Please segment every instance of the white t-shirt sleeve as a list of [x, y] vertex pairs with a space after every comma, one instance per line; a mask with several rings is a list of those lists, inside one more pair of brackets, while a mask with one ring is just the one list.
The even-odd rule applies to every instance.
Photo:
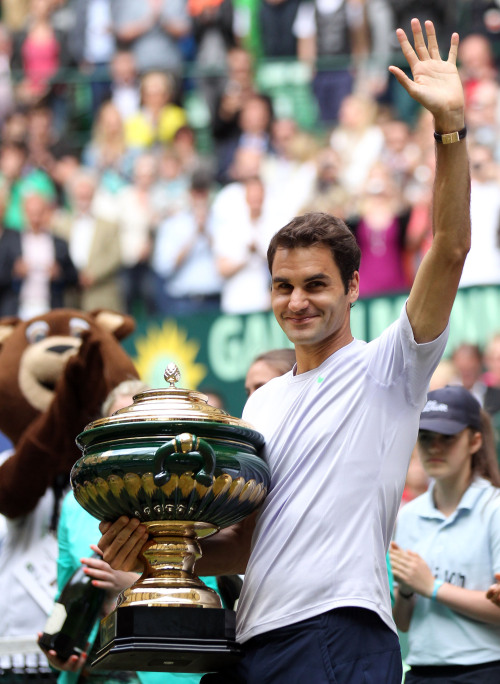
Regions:
[[302, 2], [299, 6], [292, 28], [292, 32], [295, 37], [299, 39], [310, 38], [316, 35], [315, 10], [315, 6], [314, 2]]
[[371, 351], [367, 371], [373, 379], [382, 385], [387, 386], [396, 383], [404, 377], [406, 399], [410, 405], [417, 407], [423, 405], [431, 377], [441, 358], [447, 343], [449, 331], [449, 323], [442, 334], [432, 341], [420, 344], [416, 342], [408, 317], [405, 304], [401, 312], [400, 318], [383, 332], [381, 336], [369, 344]]

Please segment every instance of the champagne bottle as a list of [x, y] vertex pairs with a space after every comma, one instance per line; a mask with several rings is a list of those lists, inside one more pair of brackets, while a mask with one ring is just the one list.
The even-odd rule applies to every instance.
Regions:
[[[84, 571], [85, 566], [81, 565], [68, 580], [61, 593], [44, 627], [44, 632], [37, 642], [44, 651], [55, 650], [59, 658], [65, 662], [71, 655], [79, 655], [86, 650], [90, 634], [95, 623], [99, 617], [106, 594], [106, 590], [95, 587], [92, 583], [93, 578], [86, 575]], [[94, 552], [93, 557], [99, 557]]]

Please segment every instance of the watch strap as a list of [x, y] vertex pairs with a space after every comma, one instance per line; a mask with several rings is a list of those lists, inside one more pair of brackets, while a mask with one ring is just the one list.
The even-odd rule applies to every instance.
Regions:
[[443, 144], [449, 144], [453, 143], [458, 142], [466, 137], [467, 132], [467, 128], [465, 127], [460, 130], [449, 133], [445, 133], [441, 134], [434, 131], [434, 137], [437, 142]]

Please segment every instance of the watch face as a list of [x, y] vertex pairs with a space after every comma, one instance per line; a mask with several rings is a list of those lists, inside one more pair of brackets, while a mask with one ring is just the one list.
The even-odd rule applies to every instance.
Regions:
[[445, 133], [441, 134], [434, 131], [434, 137], [437, 142], [444, 144], [449, 144], [453, 143], [458, 142], [464, 138], [465, 138], [467, 131], [466, 127], [465, 127], [459, 131], [455, 131], [450, 133]]

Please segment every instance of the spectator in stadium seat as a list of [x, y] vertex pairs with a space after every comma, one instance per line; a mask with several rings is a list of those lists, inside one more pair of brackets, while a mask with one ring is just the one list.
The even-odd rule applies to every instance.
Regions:
[[67, 37], [64, 32], [53, 28], [51, 21], [52, 5], [51, 0], [31, 0], [29, 13], [26, 25], [21, 31], [15, 33], [13, 39], [12, 70], [22, 73], [22, 78], [16, 90], [16, 98], [26, 104], [34, 104], [51, 92], [50, 80], [57, 74], [59, 69], [68, 65], [69, 59], [67, 48]]
[[0, 128], [8, 115], [14, 110], [15, 103], [14, 96], [14, 88], [10, 64], [12, 52], [12, 42], [10, 34], [5, 24], [0, 23]]
[[174, 80], [169, 73], [156, 71], [145, 74], [141, 80], [141, 106], [139, 111], [125, 120], [125, 139], [128, 147], [138, 149], [143, 149], [171, 142], [177, 130], [187, 123], [187, 116], [184, 109], [173, 103]]
[[214, 226], [210, 205], [212, 198], [213, 176], [201, 168], [192, 174], [188, 203], [185, 209], [166, 219], [159, 226], [152, 261], [153, 268], [159, 279], [158, 298], [158, 307], [160, 312], [168, 316], [188, 315], [219, 310], [222, 279], [217, 270], [212, 246]]
[[281, 208], [281, 216], [275, 203], [269, 203], [264, 184], [259, 177], [253, 176], [241, 182], [231, 184], [222, 190], [214, 202], [214, 250], [218, 270], [223, 279], [221, 305], [223, 313], [247, 313], [270, 310], [270, 278], [267, 266], [266, 255], [268, 244], [278, 226], [282, 224], [285, 210]]
[[[358, 2], [351, 0], [332, 0], [325, 2], [316, 0], [301, 3], [293, 27], [293, 32], [297, 39], [297, 57], [313, 67], [315, 71], [313, 87], [319, 108], [321, 121], [326, 124], [331, 124], [337, 121], [341, 104], [344, 98], [352, 92], [354, 76], [351, 66], [351, 60], [369, 54], [369, 48], [367, 19], [363, 2]], [[332, 68], [332, 58], [335, 64]]]
[[214, 117], [217, 104], [225, 84], [227, 54], [229, 49], [236, 45], [236, 39], [233, 31], [234, 17], [233, 4], [232, 0], [220, 0], [216, 3], [211, 0], [192, 0], [187, 3], [188, 10], [192, 21], [192, 30], [195, 43], [195, 67], [199, 74], [198, 87], [204, 98], [209, 110], [211, 119]]
[[237, 45], [228, 51], [226, 63], [227, 71], [224, 90], [216, 104], [215, 113], [212, 122], [212, 133], [214, 138], [216, 155], [221, 145], [230, 140], [237, 138], [241, 131], [239, 121], [239, 115], [245, 102], [256, 93], [254, 81], [253, 59], [250, 53]]
[[123, 120], [118, 109], [112, 101], [108, 101], [101, 106], [94, 123], [90, 138], [82, 153], [82, 160], [84, 164], [100, 174], [102, 185], [112, 193], [117, 192], [131, 176], [133, 161], [133, 152], [127, 149]]
[[137, 113], [140, 107], [140, 87], [134, 55], [130, 50], [119, 49], [115, 51], [110, 64], [111, 86], [111, 100], [124, 120]]
[[35, 189], [43, 193], [52, 200], [55, 194], [54, 184], [45, 172], [36, 168], [28, 168], [28, 149], [24, 142], [12, 140], [5, 140], [0, 147], [0, 182], [6, 185], [8, 192], [7, 203], [4, 218], [5, 227], [20, 231], [24, 230], [23, 194], [27, 188]]
[[23, 206], [26, 224], [22, 233], [14, 231], [10, 233], [12, 241], [8, 248], [13, 251], [14, 261], [12, 276], [13, 288], [17, 295], [17, 315], [21, 318], [25, 319], [40, 315], [53, 308], [64, 307], [67, 290], [78, 282], [78, 275], [70, 256], [67, 242], [50, 234], [50, 219], [53, 208], [51, 200], [41, 191], [28, 188], [23, 193]]
[[268, 96], [257, 93], [248, 97], [242, 106], [238, 116], [239, 134], [218, 145], [216, 154], [217, 164], [216, 178], [222, 185], [235, 180], [231, 168], [237, 149], [242, 148], [255, 149], [264, 155], [271, 150], [271, 130], [273, 118], [272, 102]]
[[465, 263], [459, 287], [465, 287], [475, 285], [485, 285], [500, 284], [500, 237], [499, 233], [500, 213], [500, 193], [498, 192], [500, 175], [500, 166], [494, 159], [491, 147], [485, 145], [471, 144], [470, 149], [471, 179], [471, 210], [472, 246]]
[[155, 312], [153, 274], [150, 265], [150, 261], [157, 226], [152, 199], [153, 190], [157, 175], [157, 159], [150, 153], [143, 153], [135, 159], [132, 183], [123, 187], [116, 196], [116, 210], [115, 219], [119, 225], [122, 260], [122, 284], [127, 312], [132, 312], [136, 304], [141, 303], [150, 315]]
[[482, 377], [484, 372], [483, 355], [481, 350], [478, 345], [467, 343], [462, 343], [452, 351], [452, 360], [457, 372], [461, 384], [472, 393], [482, 406], [487, 388], [487, 386]]
[[111, 5], [113, 0], [90, 1], [86, 0], [75, 0], [75, 21], [74, 26], [69, 35], [68, 47], [83, 77], [90, 82], [91, 98], [91, 111], [94, 116], [101, 105], [110, 95], [110, 87], [109, 64], [113, 56], [116, 46], [115, 38], [112, 29]]
[[141, 75], [153, 70], [170, 71], [178, 77], [182, 74], [183, 64], [182, 54], [179, 45], [179, 40], [187, 35], [191, 28], [189, 18], [186, 11], [186, 0], [145, 0], [141, 2], [134, 0], [113, 0], [112, 9], [113, 29], [118, 40], [120, 46], [132, 50], [138, 71]]
[[98, 176], [89, 169], [81, 168], [74, 173], [69, 182], [69, 197], [71, 204], [70, 210], [61, 212], [52, 222], [53, 233], [68, 241], [70, 255], [78, 271], [78, 288], [75, 293], [74, 300], [69, 303], [74, 307], [88, 312], [98, 309], [109, 309], [121, 312], [125, 308], [119, 281], [119, 276], [122, 264], [119, 229], [117, 222], [112, 222], [101, 217], [96, 213], [94, 199], [98, 186]]

